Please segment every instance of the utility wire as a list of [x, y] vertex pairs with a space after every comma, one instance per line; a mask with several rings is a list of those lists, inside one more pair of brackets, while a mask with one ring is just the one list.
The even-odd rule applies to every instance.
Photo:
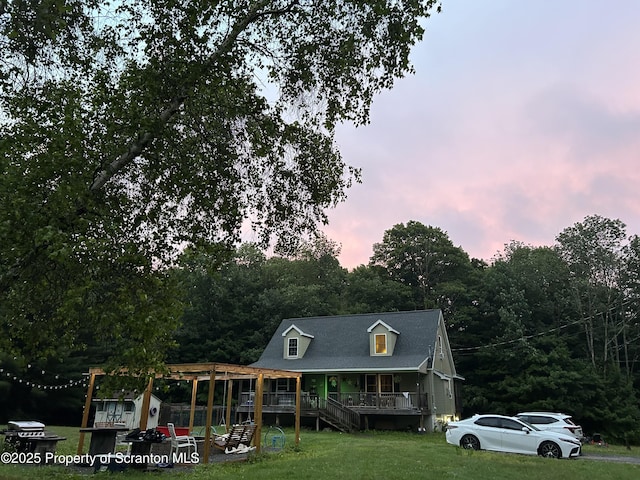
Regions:
[[[605, 312], [598, 312], [594, 314], [569, 323], [565, 325], [558, 326], [545, 331], [519, 337], [514, 339], [483, 345], [471, 347], [452, 348], [451, 352], [470, 352], [477, 351], [484, 348], [490, 348], [513, 344], [521, 341], [543, 336], [565, 329], [569, 327], [598, 317]], [[617, 308], [621, 308], [632, 302], [631, 300], [626, 300], [618, 306], [609, 308], [608, 311], [609, 313]]]

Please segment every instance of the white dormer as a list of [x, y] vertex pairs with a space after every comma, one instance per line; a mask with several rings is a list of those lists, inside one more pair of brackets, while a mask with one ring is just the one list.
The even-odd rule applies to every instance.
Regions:
[[366, 330], [370, 336], [370, 356], [391, 356], [393, 353], [399, 332], [381, 320], [378, 320]]
[[313, 335], [307, 334], [294, 325], [292, 325], [282, 333], [282, 337], [284, 337], [283, 354], [283, 358], [288, 359], [295, 359], [303, 357], [312, 339], [314, 338]]

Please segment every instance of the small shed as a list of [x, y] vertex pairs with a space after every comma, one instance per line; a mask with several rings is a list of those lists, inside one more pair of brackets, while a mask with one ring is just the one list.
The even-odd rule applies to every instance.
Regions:
[[144, 395], [140, 394], [136, 396], [130, 394], [119, 398], [97, 399], [92, 400], [96, 407], [96, 412], [94, 422], [94, 428], [102, 425], [121, 424], [130, 429], [140, 428], [142, 416], [146, 414], [147, 419], [146, 424], [146, 428], [154, 428], [158, 426], [158, 418], [162, 401], [153, 394], [150, 395], [149, 406], [144, 413], [143, 410]]

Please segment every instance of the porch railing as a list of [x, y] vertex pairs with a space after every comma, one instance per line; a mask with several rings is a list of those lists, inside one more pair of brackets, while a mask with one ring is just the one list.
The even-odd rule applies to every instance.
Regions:
[[423, 409], [427, 408], [427, 398], [425, 394], [420, 394], [416, 392], [397, 392], [395, 393], [333, 393], [329, 394], [333, 399], [348, 407], [359, 408], [398, 409]]
[[341, 403], [330, 398], [325, 399], [320, 399], [320, 417], [324, 420], [332, 424], [340, 430], [350, 432], [360, 430], [360, 415], [356, 410], [344, 407]]
[[[375, 394], [371, 393], [328, 393], [330, 398], [345, 407], [356, 409], [360, 408], [393, 409], [406, 409], [410, 410], [427, 408], [427, 397], [425, 393], [409, 392]], [[263, 406], [295, 407], [295, 392], [268, 392], [263, 394]], [[326, 408], [326, 404], [317, 395], [304, 392], [301, 395], [301, 409], [305, 410], [322, 408]], [[255, 396], [254, 392], [245, 392], [241, 394], [241, 406], [254, 406]]]
[[[263, 393], [263, 406], [295, 407], [295, 392], [269, 392], [267, 393]], [[307, 393], [301, 393], [301, 409], [318, 409], [318, 396]], [[255, 399], [255, 394], [252, 392], [245, 392], [241, 394], [240, 403], [241, 401], [241, 406], [250, 406], [254, 405]]]

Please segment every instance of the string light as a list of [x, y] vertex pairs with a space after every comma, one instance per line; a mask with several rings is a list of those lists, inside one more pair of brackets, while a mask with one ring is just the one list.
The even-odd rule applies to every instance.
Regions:
[[[62, 390], [79, 387], [86, 388], [89, 386], [86, 378], [76, 380], [61, 378], [59, 374], [55, 374], [54, 378], [61, 382], [56, 384], [47, 384], [30, 379], [8, 371], [7, 372], [6, 367], [0, 367], [0, 377], [5, 377], [10, 380], [23, 384], [34, 389], [45, 391]], [[169, 383], [161, 387], [156, 385], [155, 390], [158, 391], [162, 390], [167, 391], [177, 388], [181, 391], [182, 381], [187, 385], [191, 384], [191, 379], [182, 378], [173, 385]], [[47, 371], [43, 369], [38, 369], [38, 373], [43, 376], [47, 374]], [[34, 369], [34, 365], [29, 362], [26, 366], [28, 370]], [[95, 385], [96, 390], [100, 390], [100, 385]], [[13, 357], [13, 360], [18, 360], [18, 357]], [[136, 388], [133, 392], [137, 392]]]
[[[25, 378], [17, 374], [6, 371], [4, 367], [0, 367], [0, 374], [4, 374], [3, 376], [14, 381], [32, 388], [40, 390], [63, 390], [82, 386], [86, 388], [87, 384], [85, 379], [79, 379], [77, 380], [60, 378], [60, 374], [56, 374], [54, 378], [67, 383], [53, 384], [55, 385], [46, 384]], [[42, 375], [46, 375], [47, 372], [43, 369], [38, 372]], [[26, 364], [27, 369], [30, 369], [34, 366], [30, 363]], [[17, 357], [13, 357], [14, 360], [18, 360]]]

